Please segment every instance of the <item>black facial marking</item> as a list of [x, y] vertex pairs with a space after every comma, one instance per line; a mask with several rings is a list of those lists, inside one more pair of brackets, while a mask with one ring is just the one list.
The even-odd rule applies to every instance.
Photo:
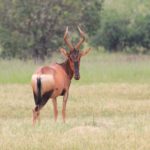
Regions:
[[73, 70], [75, 79], [78, 80], [80, 79], [79, 67], [80, 61], [80, 54], [79, 50], [73, 49], [75, 50], [71, 51], [69, 56], [70, 58], [70, 60], [73, 64]]
[[78, 61], [75, 61], [74, 64], [75, 74], [79, 74], [79, 65]]

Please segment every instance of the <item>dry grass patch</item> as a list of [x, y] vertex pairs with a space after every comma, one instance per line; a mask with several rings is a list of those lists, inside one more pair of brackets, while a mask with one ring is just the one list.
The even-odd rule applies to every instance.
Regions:
[[149, 84], [121, 84], [106, 84], [80, 85], [71, 85], [70, 94], [67, 107], [67, 124], [62, 123], [61, 112], [62, 101], [60, 97], [58, 100], [59, 110], [59, 116], [57, 124], [53, 120], [53, 114], [52, 105], [50, 101], [48, 103], [43, 109], [41, 113], [41, 124], [37, 124], [35, 128], [32, 127], [31, 122], [31, 110], [34, 105], [33, 97], [30, 85], [24, 85], [12, 84], [0, 85], [0, 107], [1, 105], [0, 114], [0, 149], [5, 150], [45, 150], [49, 149], [58, 150], [71, 150], [69, 149], [80, 150], [84, 149], [91, 150], [99, 149], [108, 150], [150, 150], [150, 145], [149, 141], [150, 137], [150, 98], [149, 94], [150, 88]]

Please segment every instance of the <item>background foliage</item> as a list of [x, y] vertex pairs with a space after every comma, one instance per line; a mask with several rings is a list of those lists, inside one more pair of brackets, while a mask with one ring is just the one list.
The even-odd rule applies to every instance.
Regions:
[[66, 26], [69, 26], [70, 31], [72, 31], [73, 42], [77, 41], [76, 29], [75, 26], [80, 25], [82, 29], [86, 32], [89, 39], [88, 43], [95, 47], [96, 50], [99, 47], [104, 47], [104, 50], [109, 52], [116, 51], [124, 51], [130, 53], [149, 53], [150, 43], [150, 15], [149, 11], [150, 5], [150, 1], [144, 0], [135, 0], [131, 1], [127, 0], [92, 0], [94, 1], [86, 0], [81, 1], [77, 0], [76, 1], [68, 0], [42, 0], [44, 1], [36, 0], [28, 0], [24, 1], [20, 0], [0, 0], [0, 56], [4, 58], [14, 58], [16, 57], [21, 59], [34, 58], [34, 60], [44, 60], [45, 56], [51, 56], [53, 51], [55, 51], [61, 46], [66, 46], [63, 43], [63, 37], [64, 31]]
[[[94, 34], [97, 29], [100, 22], [100, 14], [101, 10], [102, 2], [101, 0], [96, 0], [92, 1], [88, 0], [82, 2], [78, 0], [77, 1], [67, 0], [46, 0], [42, 1], [38, 0], [28, 0], [24, 1], [20, 0], [0, 0], [0, 44], [2, 49], [1, 56], [4, 57], [14, 57], [25, 58], [32, 57], [36, 59], [44, 59], [45, 56], [49, 56], [53, 50], [56, 50], [62, 43], [62, 39], [64, 31], [66, 26], [73, 27], [79, 24], [86, 27], [85, 30], [89, 30], [88, 31], [90, 35]], [[96, 25], [91, 26], [91, 23], [93, 23]]]
[[91, 43], [96, 47], [99, 46], [104, 46], [105, 50], [108, 51], [124, 51], [132, 53], [149, 53], [150, 43], [150, 15], [149, 11], [150, 7], [150, 1], [142, 0], [135, 0], [131, 1], [127, 0], [114, 0], [108, 1], [110, 0], [105, 0], [101, 17], [101, 25], [97, 33], [92, 39], [93, 39]]

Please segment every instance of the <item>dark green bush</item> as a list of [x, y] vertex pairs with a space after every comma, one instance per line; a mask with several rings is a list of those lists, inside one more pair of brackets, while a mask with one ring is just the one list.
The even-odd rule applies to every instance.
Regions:
[[24, 0], [26, 1], [18, 0], [0, 0], [0, 46], [1, 48], [0, 57], [6, 57], [13, 58], [15, 57], [23, 59], [26, 58], [33, 58], [36, 60], [42, 59], [43, 61], [46, 56], [51, 56], [52, 52], [57, 50], [64, 43], [63, 36], [66, 26], [69, 26], [69, 31], [74, 31], [70, 28], [72, 28], [77, 31], [76, 27], [79, 25], [85, 31], [91, 35], [95, 33], [98, 28], [100, 24], [100, 17], [103, 0], [82, 0], [84, 1], [76, 0], [77, 1], [69, 0], [46, 0], [42, 1], [38, 0]]
[[102, 46], [108, 51], [123, 51], [135, 53], [146, 53], [149, 51], [150, 47], [150, 15], [142, 16], [137, 16], [136, 18], [132, 19], [128, 17], [124, 17], [115, 12], [110, 12], [103, 16], [104, 19], [102, 21], [101, 27], [98, 31], [96, 35], [94, 37], [92, 41], [92, 44], [95, 46]]
[[132, 30], [130, 30], [130, 34], [128, 38], [128, 42], [130, 46], [134, 46], [136, 45], [138, 47], [143, 47], [143, 48], [148, 50], [144, 50], [144, 52], [148, 52], [148, 51], [150, 48], [150, 15], [147, 15], [143, 17], [138, 17], [134, 24], [132, 28]]
[[98, 32], [96, 36], [93, 39], [93, 44], [96, 45], [100, 45], [104, 46], [106, 50], [111, 51], [116, 51], [121, 50], [126, 46], [126, 42], [128, 34], [128, 20], [119, 16], [116, 16], [118, 15], [114, 13], [113, 15], [111, 14], [104, 19], [106, 20], [103, 20], [101, 27]]

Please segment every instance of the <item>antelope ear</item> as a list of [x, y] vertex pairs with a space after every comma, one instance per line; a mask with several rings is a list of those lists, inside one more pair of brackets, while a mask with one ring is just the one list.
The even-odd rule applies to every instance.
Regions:
[[87, 54], [91, 51], [91, 48], [89, 48], [85, 50], [80, 53], [81, 56], [85, 56]]
[[66, 50], [64, 48], [60, 48], [60, 51], [62, 55], [68, 58], [68, 54]]

